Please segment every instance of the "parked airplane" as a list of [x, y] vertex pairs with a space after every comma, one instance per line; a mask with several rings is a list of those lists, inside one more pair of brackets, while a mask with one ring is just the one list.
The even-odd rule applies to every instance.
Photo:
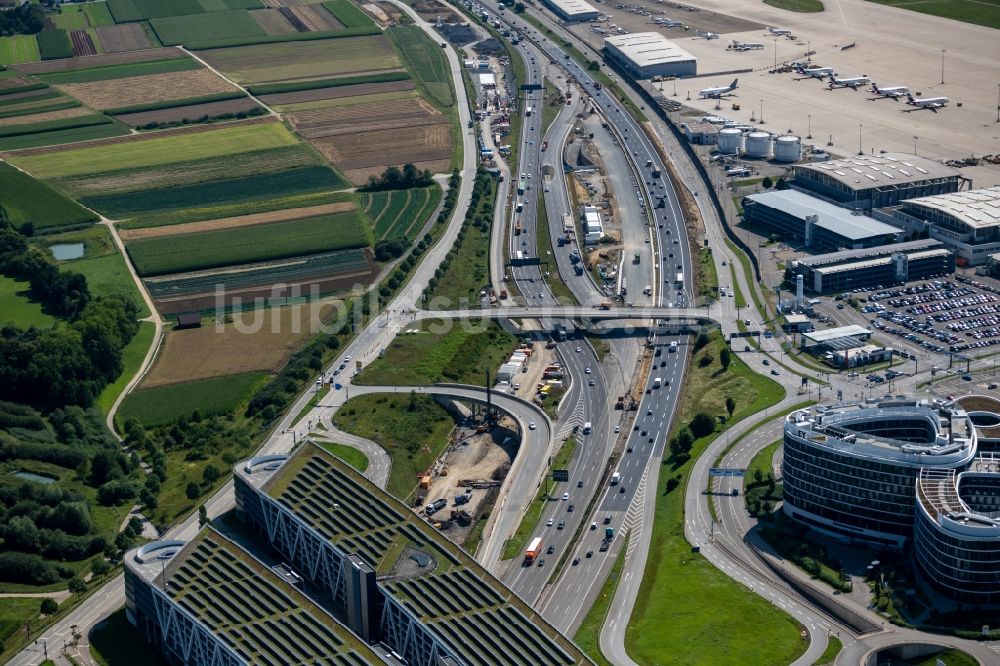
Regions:
[[700, 98], [720, 98], [723, 94], [734, 91], [737, 87], [738, 79], [735, 79], [729, 86], [708, 88], [699, 91]]
[[763, 43], [745, 43], [733, 39], [728, 49], [739, 51], [757, 50], [765, 48]]
[[905, 86], [880, 87], [874, 83], [870, 91], [878, 96], [872, 100], [883, 98], [890, 98], [898, 102], [898, 98], [909, 94], [909, 88]]
[[831, 75], [830, 78], [829, 88], [832, 89], [838, 87], [848, 87], [856, 91], [860, 87], [870, 82], [870, 79], [865, 75], [858, 77], [841, 78]]
[[719, 37], [718, 33], [706, 32], [698, 30], [696, 38], [703, 38], [707, 40], [711, 40], [718, 39]]
[[832, 68], [828, 67], [800, 67], [797, 72], [809, 78], [817, 78], [822, 79], [827, 77], [836, 75]]
[[911, 95], [907, 94], [908, 100], [908, 104], [915, 107], [914, 109], [905, 109], [904, 112], [910, 112], [922, 109], [929, 109], [937, 114], [937, 109], [946, 106], [949, 101], [948, 97], [940, 97], [916, 99]]
[[786, 29], [769, 27], [768, 30], [772, 35], [781, 36], [791, 36], [793, 32], [789, 29]]
[[660, 26], [669, 28], [674, 27], [679, 27], [683, 28], [686, 25], [681, 21], [679, 21], [667, 18], [658, 18], [654, 20], [654, 23]]

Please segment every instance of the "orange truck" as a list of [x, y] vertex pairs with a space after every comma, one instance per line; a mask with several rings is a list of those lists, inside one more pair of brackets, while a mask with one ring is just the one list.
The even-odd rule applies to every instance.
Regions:
[[540, 537], [534, 537], [525, 551], [524, 562], [526, 565], [530, 565], [542, 552], [542, 541]]

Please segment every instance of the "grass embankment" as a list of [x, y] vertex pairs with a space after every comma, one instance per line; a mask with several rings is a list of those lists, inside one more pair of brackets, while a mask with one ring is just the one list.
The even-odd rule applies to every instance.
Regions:
[[822, 655], [819, 658], [816, 663], [817, 666], [828, 666], [834, 664], [836, 658], [844, 647], [840, 639], [835, 636], [828, 636], [828, 644]]
[[[543, 479], [537, 494], [526, 510], [514, 534], [505, 542], [501, 557], [502, 560], [512, 559], [521, 553], [528, 543], [538, 525], [542, 513], [548, 502], [558, 502], [562, 492], [562, 483], [550, 482]], [[570, 436], [563, 444], [558, 453], [554, 456], [551, 469], [566, 469], [574, 451], [576, 443], [575, 437]]]
[[734, 295], [734, 301], [737, 308], [740, 309], [745, 308], [747, 304], [742, 291], [741, 287], [740, 287], [736, 277], [735, 267], [731, 265], [729, 267], [730, 271], [731, 283]]
[[934, 666], [941, 663], [947, 666], [976, 666], [980, 663], [977, 659], [962, 651], [954, 648], [949, 648], [935, 655], [931, 655], [921, 659], [915, 659], [909, 662], [913, 666]]
[[[666, 455], [660, 486], [672, 489], [660, 492], [656, 506], [649, 557], [626, 637], [629, 653], [641, 663], [680, 664], [791, 663], [805, 648], [797, 622], [715, 568], [702, 555], [694, 553], [684, 536], [684, 489], [691, 464], [723, 429], [719, 424], [712, 433], [694, 440], [689, 458]], [[736, 397], [737, 403], [729, 425], [783, 399], [784, 389], [769, 378], [755, 374], [738, 358], [733, 359], [728, 370], [723, 370], [718, 359], [724, 344], [719, 333], [712, 333], [706, 346], [695, 352], [675, 422], [674, 433], [687, 426], [698, 412], [710, 415], [719, 423], [718, 417], [726, 415], [725, 398]]]
[[[580, 303], [564, 282], [556, 264], [547, 214], [544, 197], [539, 196], [536, 202], [536, 248], [538, 248], [539, 256], [543, 263], [541, 267], [542, 278], [555, 298], [560, 304], [569, 305], [576, 305]], [[561, 174], [556, 175], [561, 178]]]
[[812, 13], [823, 12], [825, 8], [821, 0], [764, 0], [765, 4], [784, 10], [802, 13]]
[[613, 666], [601, 652], [599, 642], [600, 632], [608, 613], [612, 601], [616, 593], [628, 548], [628, 542], [631, 535], [628, 534], [600, 592], [574, 636], [574, 642], [599, 666]]
[[767, 321], [766, 310], [760, 299], [756, 289], [754, 289], [755, 282], [753, 269], [750, 261], [744, 252], [727, 238], [725, 242], [730, 251], [737, 257], [742, 267], [746, 281], [751, 291], [751, 297], [754, 304], [762, 321]]
[[318, 445], [333, 455], [336, 456], [362, 473], [366, 471], [370, 462], [367, 456], [362, 452], [349, 446], [337, 443], [318, 441]]
[[712, 254], [710, 249], [704, 248], [699, 253], [699, 269], [697, 277], [696, 288], [697, 292], [696, 296], [700, 298], [718, 298], [718, 278]]
[[[435, 323], [423, 322], [415, 327], [418, 333], [400, 333], [386, 349], [384, 355], [368, 365], [352, 380], [359, 385], [426, 385], [444, 381], [484, 386], [486, 370], [492, 373], [510, 356], [517, 342], [516, 337], [491, 322], [485, 330], [477, 330], [461, 322], [447, 321]], [[441, 329], [449, 329], [444, 332], [435, 332]]]
[[910, 0], [869, 0], [869, 1], [913, 11], [993, 28], [1000, 28], [1000, 9], [996, 0], [929, 0], [918, 2]]
[[162, 656], [125, 617], [125, 609], [121, 608], [95, 627], [89, 636], [91, 657], [102, 666], [128, 666], [140, 663], [147, 666], [167, 666], [167, 663]]
[[336, 413], [336, 426], [345, 431], [374, 441], [388, 452], [393, 462], [386, 491], [402, 501], [407, 501], [418, 485], [418, 476], [428, 469], [446, 447], [454, 423], [447, 411], [430, 396], [411, 394], [373, 395], [358, 396], [351, 399]]
[[155, 325], [151, 322], [145, 321], [139, 323], [139, 329], [128, 345], [124, 348], [122, 357], [123, 363], [123, 371], [115, 381], [107, 386], [97, 398], [96, 405], [103, 414], [107, 415], [116, 400], [128, 383], [139, 370], [149, 348], [154, 343]]

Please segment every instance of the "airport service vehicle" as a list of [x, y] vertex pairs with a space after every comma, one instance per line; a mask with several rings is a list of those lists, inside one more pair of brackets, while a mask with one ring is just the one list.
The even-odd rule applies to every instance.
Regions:
[[524, 564], [529, 565], [536, 559], [541, 552], [542, 548], [542, 539], [539, 537], [535, 537], [529, 544], [524, 555]]
[[946, 106], [950, 99], [946, 97], [937, 97], [918, 99], [908, 94], [907, 97], [908, 99], [907, 104], [916, 108], [903, 111], [910, 112], [921, 109], [928, 109], [936, 113], [938, 108]]
[[734, 79], [734, 81], [728, 86], [706, 88], [699, 91], [700, 98], [718, 98], [727, 93], [734, 91], [737, 87], [738, 79]]

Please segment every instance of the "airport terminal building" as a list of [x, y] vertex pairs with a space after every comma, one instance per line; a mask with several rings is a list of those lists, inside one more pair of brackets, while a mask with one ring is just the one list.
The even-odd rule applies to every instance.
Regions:
[[874, 211], [878, 218], [906, 229], [908, 233], [923, 234], [940, 241], [955, 253], [958, 265], [984, 266], [991, 255], [1000, 252], [1000, 186], [904, 200], [898, 207]]
[[697, 58], [658, 33], [652, 32], [643, 32], [606, 37], [604, 49], [608, 56], [633, 79], [648, 79], [654, 76], [671, 76], [678, 77], [697, 75]]
[[903, 233], [900, 228], [851, 211], [800, 191], [790, 189], [777, 191], [769, 191], [749, 195], [743, 199], [743, 219], [751, 223], [778, 232], [785, 238], [805, 240], [805, 246], [823, 251], [870, 248], [895, 243], [900, 240]]
[[794, 282], [796, 275], [803, 275], [805, 289], [817, 294], [837, 293], [862, 288], [871, 288], [942, 276], [953, 273], [955, 269], [955, 255], [938, 240], [917, 240], [862, 249], [841, 251], [801, 258], [789, 261], [786, 267], [786, 278]]
[[861, 210], [894, 206], [906, 199], [957, 192], [962, 181], [958, 170], [933, 160], [906, 153], [885, 153], [877, 155], [865, 155], [809, 164], [795, 165], [794, 177], [790, 184], [794, 187], [824, 198], [840, 206]]
[[308, 441], [290, 455], [261, 456], [239, 464], [233, 473], [237, 517], [247, 526], [239, 531], [240, 545], [208, 527], [191, 542], [158, 542], [126, 554], [126, 606], [130, 620], [173, 661], [201, 666], [284, 665], [312, 663], [355, 665], [381, 663], [432, 666], [551, 664], [591, 664], [586, 655], [446, 537], [337, 458]]
[[[789, 414], [784, 425], [783, 511], [792, 518], [839, 540], [881, 548], [902, 549], [911, 542], [915, 558], [929, 583], [948, 597], [967, 603], [1000, 603], [1000, 459], [978, 450], [977, 427], [964, 404], [892, 399], [883, 401], [812, 407]], [[1000, 401], [988, 397], [994, 420], [1000, 423]]]

